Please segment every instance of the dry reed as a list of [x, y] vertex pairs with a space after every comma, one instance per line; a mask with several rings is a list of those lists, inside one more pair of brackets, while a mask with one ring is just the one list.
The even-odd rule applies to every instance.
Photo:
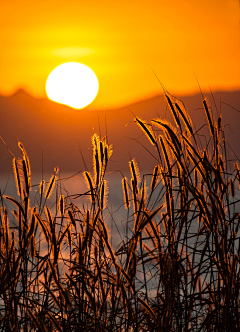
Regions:
[[[215, 123], [205, 99], [203, 103], [208, 123], [208, 143], [204, 146], [199, 132], [194, 132], [192, 121], [186, 110], [165, 91], [167, 102], [174, 118], [175, 126], [160, 118], [151, 121], [163, 131], [159, 137], [145, 121], [135, 117], [136, 122], [152, 144], [158, 161], [151, 174], [140, 176], [137, 164], [134, 159], [129, 162], [131, 178], [129, 187], [126, 176], [122, 178], [123, 199], [127, 216], [124, 234], [118, 244], [112, 245], [112, 235], [107, 226], [109, 210], [107, 206], [105, 173], [112, 150], [105, 138], [101, 140], [97, 134], [92, 137], [94, 181], [88, 171], [82, 172], [89, 191], [80, 195], [62, 195], [56, 189], [56, 200], [53, 207], [48, 207], [47, 203], [57, 181], [56, 174], [51, 177], [45, 192], [46, 200], [42, 200], [45, 181], [41, 180], [36, 197], [31, 191], [31, 177], [30, 164], [25, 150], [21, 142], [22, 159], [13, 158], [13, 167], [19, 200], [9, 196], [1, 196], [0, 223], [0, 327], [1, 331], [161, 331], [240, 331], [239, 263], [240, 221], [239, 198], [240, 172], [237, 160], [231, 169], [231, 161], [227, 159], [228, 154], [221, 117]], [[85, 198], [90, 195], [90, 202], [78, 206], [72, 202], [77, 197]], [[180, 125], [186, 126], [184, 132]]]

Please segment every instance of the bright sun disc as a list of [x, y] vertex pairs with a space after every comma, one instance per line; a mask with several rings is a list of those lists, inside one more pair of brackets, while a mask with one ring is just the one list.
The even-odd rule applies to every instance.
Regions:
[[46, 83], [46, 92], [49, 99], [58, 103], [67, 105], [73, 108], [78, 109], [84, 108], [88, 105], [94, 100], [97, 95], [99, 89], [99, 85], [97, 77], [93, 71], [88, 67], [80, 63], [74, 62], [69, 62], [60, 65], [53, 70], [48, 77]]

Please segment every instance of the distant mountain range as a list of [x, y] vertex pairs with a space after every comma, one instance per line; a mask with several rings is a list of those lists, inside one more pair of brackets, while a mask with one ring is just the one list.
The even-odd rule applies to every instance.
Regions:
[[[19, 90], [14, 95], [7, 97], [0, 96], [0, 135], [6, 144], [0, 141], [0, 171], [5, 173], [12, 172], [12, 156], [8, 149], [16, 156], [20, 156], [20, 151], [17, 145], [18, 140], [22, 142], [29, 156], [33, 172], [51, 172], [56, 165], [64, 172], [76, 172], [85, 170], [82, 155], [89, 170], [92, 170], [91, 136], [96, 132], [103, 136], [107, 135], [109, 143], [113, 145], [113, 154], [109, 163], [109, 171], [118, 171], [125, 172], [128, 167], [128, 162], [131, 158], [136, 157], [140, 170], [151, 171], [156, 162], [154, 158], [146, 149], [154, 155], [155, 151], [134, 121], [134, 115], [148, 121], [160, 117], [172, 121], [172, 117], [163, 94], [150, 99], [141, 101], [123, 108], [111, 110], [90, 111], [86, 109], [80, 110], [75, 110], [63, 105], [57, 104], [46, 99], [36, 99], [23, 90]], [[239, 158], [240, 156], [240, 90], [230, 92], [214, 92], [214, 98], [209, 94], [205, 94], [212, 108], [213, 114], [217, 116], [218, 112], [222, 114], [227, 140]], [[180, 97], [193, 119], [196, 129], [207, 123], [202, 105], [202, 98], [200, 94]], [[199, 133], [204, 135], [204, 127]]]

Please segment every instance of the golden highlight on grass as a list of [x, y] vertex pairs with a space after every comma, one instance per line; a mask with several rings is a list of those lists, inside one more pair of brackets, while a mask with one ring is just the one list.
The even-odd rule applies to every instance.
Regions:
[[106, 154], [108, 154], [108, 148], [107, 144], [105, 144], [103, 140], [100, 140], [99, 136], [96, 134], [95, 133], [92, 137], [93, 153], [93, 167], [95, 178], [95, 185], [97, 188], [100, 183], [102, 175], [105, 165], [104, 164], [106, 158], [106, 163], [109, 158], [109, 156], [105, 156], [104, 153], [105, 148], [106, 150]]
[[29, 183], [29, 179], [27, 171], [26, 162], [23, 158], [22, 162], [23, 178], [24, 176], [25, 189], [28, 196], [29, 194], [30, 188]]
[[129, 163], [131, 173], [132, 177], [132, 179], [134, 182], [134, 187], [136, 191], [137, 194], [138, 192], [138, 186], [140, 175], [139, 176], [139, 171], [137, 163], [135, 159], [132, 159]]
[[105, 143], [104, 154], [104, 160], [105, 166], [106, 168], [107, 163], [113, 152], [111, 144], [110, 146], [106, 144]]
[[39, 191], [41, 195], [44, 191], [45, 186], [45, 182], [46, 181], [42, 180], [39, 185]]
[[94, 162], [95, 178], [95, 186], [97, 187], [99, 185], [100, 181], [101, 167], [99, 153], [98, 148], [97, 150], [96, 148], [94, 157], [95, 162]]
[[59, 211], [61, 216], [63, 217], [65, 212], [65, 206], [64, 195], [61, 195], [59, 199]]
[[170, 97], [165, 93], [165, 96], [167, 100], [167, 102], [172, 113], [174, 119], [177, 126], [177, 127], [181, 127], [180, 121], [176, 111], [173, 103]]
[[106, 180], [104, 180], [101, 185], [100, 190], [100, 207], [102, 210], [105, 209], [107, 202], [107, 184]]
[[[30, 195], [30, 167], [23, 145], [18, 143], [24, 157], [18, 161], [14, 158], [13, 163], [18, 199], [1, 195], [0, 222], [0, 331], [26, 331], [31, 330], [48, 331], [139, 331], [143, 332], [174, 331], [240, 331], [239, 272], [240, 268], [239, 249], [240, 227], [240, 172], [237, 159], [229, 159], [229, 151], [220, 117], [216, 122], [210, 117], [214, 131], [207, 134], [194, 126], [182, 103], [180, 108], [165, 89], [164, 91], [169, 98], [169, 107], [175, 111], [175, 121], [182, 125], [172, 125], [160, 119], [153, 120], [152, 124], [163, 130], [152, 148], [156, 163], [151, 175], [151, 166], [141, 178], [135, 160], [129, 162], [131, 174], [130, 187], [125, 176], [122, 180], [123, 199], [127, 211], [108, 207], [106, 199], [107, 185], [105, 178], [107, 162], [111, 151], [106, 138], [100, 140], [96, 134], [92, 139], [93, 153], [96, 163], [93, 173], [97, 177], [95, 183], [90, 172], [82, 172], [88, 187], [88, 191], [74, 195], [57, 190], [54, 204], [43, 198], [44, 184], [43, 179], [34, 195]], [[146, 122], [137, 118], [136, 122], [151, 141], [151, 132]], [[49, 181], [45, 197], [49, 197], [56, 181], [56, 173]], [[134, 203], [130, 205], [129, 188]], [[89, 195], [92, 201], [85, 202]]]
[[18, 163], [16, 159], [17, 158], [13, 158], [13, 168], [15, 179], [16, 184], [17, 188], [17, 192], [20, 197], [21, 197], [22, 193], [22, 190], [20, 176], [18, 167]]
[[214, 128], [212, 120], [209, 109], [209, 107], [208, 107], [206, 99], [204, 99], [203, 102], [203, 104], [207, 118], [208, 122], [211, 135], [214, 137]]
[[48, 199], [51, 195], [53, 191], [56, 179], [56, 177], [57, 176], [53, 175], [50, 180], [49, 183], [48, 187], [46, 191], [45, 198]]
[[[18, 142], [18, 145], [22, 152], [23, 158], [22, 163], [24, 163], [25, 164], [23, 169], [25, 180], [25, 184], [27, 181], [27, 185], [30, 189], [31, 185], [31, 172], [29, 159], [25, 149], [22, 143], [20, 142]], [[25, 167], [25, 171], [24, 169]], [[26, 175], [25, 173], [26, 171]]]
[[192, 126], [191, 119], [187, 117], [186, 113], [181, 108], [178, 104], [179, 103], [175, 102], [175, 106], [181, 116], [186, 127], [188, 132], [192, 135], [193, 135], [193, 130]]
[[133, 179], [132, 177], [131, 182], [132, 196], [134, 208], [134, 212], [138, 211], [137, 210], [138, 203], [137, 198], [137, 192], [138, 192], [135, 181], [134, 182], [134, 177]]
[[171, 141], [175, 148], [178, 154], [181, 154], [182, 148], [181, 144], [177, 136], [177, 132], [176, 131], [169, 122], [164, 121], [160, 119], [156, 120], [153, 120], [151, 121], [157, 125], [162, 128], [163, 127], [166, 139], [167, 140]]
[[171, 177], [172, 171], [171, 173], [171, 168], [169, 158], [168, 156], [170, 155], [167, 153], [167, 149], [166, 149], [162, 135], [159, 135], [159, 139], [161, 147], [163, 152], [165, 163], [166, 163], [168, 172]]
[[103, 141], [100, 141], [99, 145], [101, 160], [101, 161], [102, 166], [104, 162], [104, 145]]
[[125, 177], [123, 178], [122, 179], [122, 185], [124, 196], [125, 208], [128, 209], [129, 209], [130, 205], [129, 194], [128, 189], [127, 178]]
[[90, 192], [91, 200], [92, 203], [95, 203], [95, 195], [93, 185], [93, 181], [91, 176], [89, 172], [85, 171], [84, 174], [84, 176], [85, 178]]
[[145, 133], [147, 137], [152, 145], [156, 145], [156, 141], [154, 137], [154, 135], [152, 129], [147, 125], [145, 121], [141, 120], [141, 119], [136, 117], [135, 120], [139, 126]]

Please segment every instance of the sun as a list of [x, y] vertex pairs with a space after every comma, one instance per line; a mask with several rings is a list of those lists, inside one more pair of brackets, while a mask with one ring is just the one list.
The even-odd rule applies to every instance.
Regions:
[[99, 88], [99, 84], [98, 79], [95, 73], [87, 66], [83, 64], [76, 62], [67, 62], [69, 63], [64, 63], [56, 67], [49, 75], [46, 82], [46, 92], [49, 99], [60, 104], [64, 104], [76, 109], [80, 109], [85, 107], [88, 105], [94, 100], [98, 93]]

